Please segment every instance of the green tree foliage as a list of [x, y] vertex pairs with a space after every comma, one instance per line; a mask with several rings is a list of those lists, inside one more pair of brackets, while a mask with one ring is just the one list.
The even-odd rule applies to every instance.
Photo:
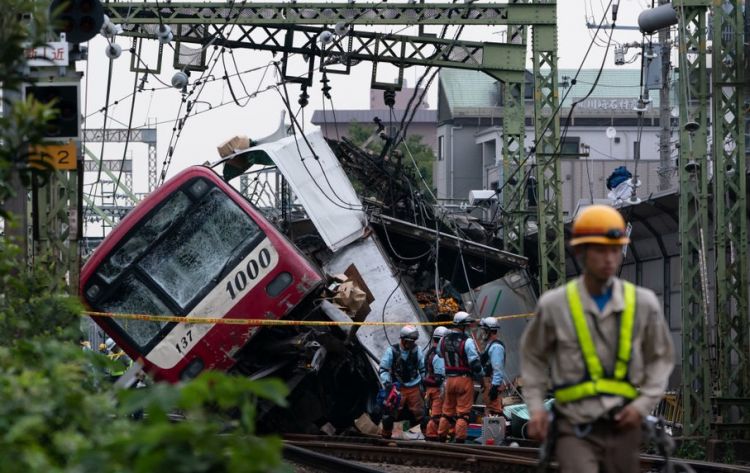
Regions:
[[[419, 135], [408, 135], [405, 139], [405, 144], [403, 143], [398, 146], [398, 150], [403, 154], [405, 166], [413, 166], [410, 155], [413, 157], [421, 174], [430, 190], [433, 190], [432, 178], [433, 164], [435, 160], [434, 154], [431, 148], [422, 142], [422, 137]], [[350, 125], [348, 138], [356, 145], [360, 146], [367, 141], [367, 140], [375, 130], [375, 127], [369, 127], [355, 122]], [[380, 153], [384, 145], [384, 140], [377, 138], [370, 142], [366, 148], [376, 153]], [[424, 183], [419, 182], [420, 187], [424, 188]]]
[[[0, 236], [0, 459], [0, 471], [7, 473], [133, 473], [274, 472], [291, 471], [281, 461], [281, 440], [277, 437], [259, 437], [255, 431], [256, 406], [259, 399], [285, 406], [287, 387], [278, 380], [253, 381], [208, 371], [193, 381], [179, 385], [158, 384], [146, 389], [115, 392], [103, 375], [110, 362], [97, 353], [79, 349], [81, 305], [76, 298], [60, 292], [52, 282], [54, 270], [41, 261], [31, 270], [20, 264], [20, 248]], [[0, 121], [0, 204], [12, 194], [11, 181], [17, 177], [29, 178], [27, 155], [29, 145], [39, 144], [46, 120], [51, 117], [50, 107], [17, 96], [24, 81], [23, 45], [41, 44], [46, 37], [48, 2], [33, 0], [4, 0], [0, 12], [0, 70], [5, 114]]]

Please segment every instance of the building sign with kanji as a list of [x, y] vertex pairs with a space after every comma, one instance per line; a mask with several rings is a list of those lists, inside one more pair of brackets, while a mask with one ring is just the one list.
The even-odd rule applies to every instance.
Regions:
[[51, 42], [46, 45], [40, 46], [33, 48], [25, 48], [24, 54], [29, 66], [34, 67], [68, 66], [69, 62], [68, 49], [68, 42]]

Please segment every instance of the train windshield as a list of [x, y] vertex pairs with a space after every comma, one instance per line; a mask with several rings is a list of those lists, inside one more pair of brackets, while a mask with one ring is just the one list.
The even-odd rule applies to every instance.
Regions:
[[[105, 259], [96, 272], [95, 282], [86, 289], [86, 296], [92, 306], [101, 311], [122, 313], [187, 315], [192, 307], [215, 286], [228, 268], [248, 254], [262, 240], [263, 232], [247, 213], [221, 190], [204, 179], [196, 179], [181, 187], [133, 227], [110, 256]], [[116, 319], [115, 323], [121, 327], [142, 350], [159, 340], [159, 335], [166, 324], [150, 321]]]

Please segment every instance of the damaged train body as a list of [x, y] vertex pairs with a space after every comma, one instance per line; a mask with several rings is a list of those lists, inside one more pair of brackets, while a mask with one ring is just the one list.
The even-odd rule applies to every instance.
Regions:
[[[349, 427], [362, 413], [375, 411], [378, 358], [390, 344], [397, 342], [399, 327], [376, 324], [382, 322], [414, 323], [440, 320], [426, 314], [414, 293], [431, 280], [436, 282], [447, 274], [457, 274], [456, 265], [465, 258], [463, 297], [456, 291], [459, 304], [478, 303], [471, 288], [495, 281], [478, 295], [492, 300], [492, 307], [477, 307], [482, 314], [499, 315], [498, 302], [503, 291], [515, 293], [516, 311], [533, 304], [533, 295], [522, 271], [508, 277], [510, 271], [523, 269], [525, 259], [476, 242], [441, 233], [440, 225], [422, 226], [394, 218], [366, 206], [352, 185], [342, 150], [315, 132], [303, 138], [288, 137], [260, 144], [222, 160], [223, 178], [208, 166], [194, 166], [178, 174], [137, 206], [104, 241], [81, 270], [81, 297], [87, 306], [98, 312], [238, 319], [280, 319], [298, 321], [293, 325], [258, 325], [164, 323], [159, 321], [96, 317], [94, 321], [155, 379], [173, 382], [197, 376], [203, 369], [221, 370], [255, 378], [270, 376], [282, 378], [291, 390], [288, 409], [260, 406], [259, 419], [261, 429], [289, 432], [314, 432], [328, 421], [337, 428]], [[303, 216], [276, 226], [243, 195], [226, 182], [235, 172], [238, 161], [243, 169], [260, 162], [273, 167], [283, 176]], [[335, 299], [332, 289], [348, 278], [364, 295], [355, 308]], [[433, 246], [428, 258], [400, 261], [393, 244], [409, 255]], [[432, 329], [419, 325], [420, 341], [427, 342]], [[340, 325], [318, 326], [306, 321], [337, 321]], [[362, 327], [346, 323], [352, 321], [377, 322]], [[445, 257], [438, 265], [437, 251]]]

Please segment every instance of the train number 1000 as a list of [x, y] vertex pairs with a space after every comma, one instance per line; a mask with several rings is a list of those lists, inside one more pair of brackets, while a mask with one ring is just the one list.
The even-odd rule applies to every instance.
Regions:
[[248, 283], [256, 279], [259, 275], [262, 269], [268, 268], [271, 263], [271, 255], [268, 249], [264, 248], [259, 253], [257, 259], [250, 259], [245, 267], [240, 269], [235, 273], [233, 278], [230, 278], [226, 285], [226, 289], [233, 301], [241, 292], [248, 288]]

